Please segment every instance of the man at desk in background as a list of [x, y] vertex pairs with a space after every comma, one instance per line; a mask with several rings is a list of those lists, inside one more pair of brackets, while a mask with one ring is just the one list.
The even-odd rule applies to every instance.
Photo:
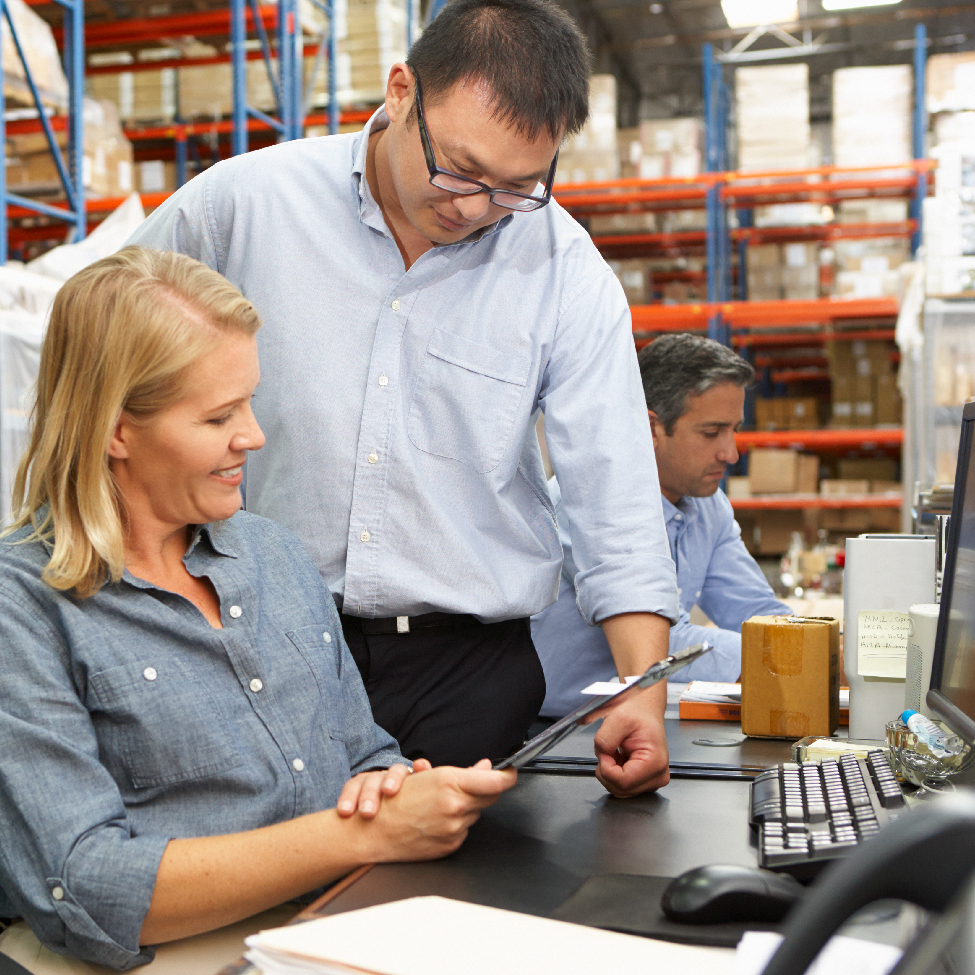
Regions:
[[[741, 623], [756, 614], [792, 614], [790, 608], [776, 598], [763, 573], [746, 550], [731, 505], [719, 486], [727, 466], [739, 460], [733, 434], [742, 425], [745, 389], [755, 378], [751, 365], [719, 342], [687, 334], [663, 335], [641, 351], [639, 361], [650, 421], [670, 550], [676, 566], [681, 609], [679, 622], [670, 631], [670, 652], [707, 640], [715, 649], [683, 670], [677, 679], [737, 682], [741, 673]], [[532, 619], [532, 635], [545, 672], [547, 691], [541, 717], [559, 718], [585, 700], [579, 692], [594, 681], [611, 680], [618, 673], [601, 629], [587, 626], [576, 608], [575, 567], [572, 543], [560, 520], [564, 557], [558, 602]], [[691, 625], [689, 613], [697, 604], [718, 629]], [[560, 487], [554, 478], [549, 482], [558, 511], [561, 516]]]
[[[535, 432], [538, 410], [545, 412], [551, 460], [562, 481], [564, 518], [572, 523], [581, 608], [603, 626], [620, 672], [637, 673], [666, 656], [677, 595], [625, 296], [586, 232], [550, 198], [559, 144], [588, 117], [589, 59], [585, 38], [565, 12], [548, 0], [454, 0], [443, 9], [388, 77], [385, 103], [360, 133], [289, 142], [221, 162], [189, 182], [151, 216], [132, 242], [190, 254], [239, 285], [265, 321], [258, 340], [263, 380], [253, 408], [268, 438], [264, 456], [248, 461], [246, 507], [287, 525], [305, 542], [342, 610], [345, 635], [364, 681], [377, 723], [396, 738], [404, 755], [447, 765], [501, 757], [519, 747], [544, 698], [544, 681], [527, 619], [555, 600], [562, 553]], [[629, 795], [667, 783], [663, 685], [643, 692], [605, 719], [597, 737], [600, 781], [616, 795]], [[636, 456], [614, 449], [629, 443]]]

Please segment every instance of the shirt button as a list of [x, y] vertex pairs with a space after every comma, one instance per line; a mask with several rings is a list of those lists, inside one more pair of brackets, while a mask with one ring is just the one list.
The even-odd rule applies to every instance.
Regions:
[[378, 454], [374, 451], [369, 454], [367, 459], [370, 464], [375, 464], [378, 460]]
[[680, 521], [683, 519], [683, 515], [681, 513], [677, 513], [675, 516], [675, 520]]
[[51, 894], [54, 900], [59, 901], [64, 898], [64, 892], [63, 887], [57, 886], [52, 889]]
[[325, 644], [331, 643], [332, 639], [331, 634], [327, 632], [323, 632], [323, 637]]
[[392, 301], [391, 305], [392, 311], [398, 311], [401, 306], [401, 301], [397, 298]]
[[378, 379], [378, 385], [385, 387], [389, 381], [384, 372]]
[[294, 769], [299, 772], [303, 771], [305, 766], [303, 761], [299, 758], [295, 758], [292, 763]]
[[155, 668], [151, 667], [146, 667], [143, 672], [144, 679], [148, 681], [154, 681], [157, 677], [157, 672]]
[[229, 610], [229, 614], [232, 618], [237, 619], [242, 615], [242, 611], [241, 607], [237, 605], [232, 605]]
[[256, 693], [260, 692], [263, 688], [263, 682], [259, 679], [255, 678], [250, 681], [249, 686], [252, 692]]
[[365, 543], [370, 540], [371, 536], [368, 530], [363, 530], [360, 535], [360, 540]]

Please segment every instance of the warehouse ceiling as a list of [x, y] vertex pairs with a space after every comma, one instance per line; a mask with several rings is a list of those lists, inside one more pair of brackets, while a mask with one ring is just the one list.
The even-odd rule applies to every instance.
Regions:
[[718, 0], [557, 0], [582, 26], [589, 40], [597, 71], [615, 74], [618, 82], [621, 127], [634, 125], [640, 120], [703, 114], [702, 47], [710, 42], [717, 58], [725, 62], [725, 80], [732, 85], [735, 64], [771, 64], [807, 61], [810, 67], [810, 105], [812, 122], [827, 122], [831, 116], [831, 76], [835, 68], [913, 63], [915, 25], [926, 25], [929, 54], [975, 50], [975, 1], [938, 3], [916, 0], [832, 12], [824, 10], [820, 0], [798, 0], [799, 20], [795, 23], [778, 25], [788, 40], [773, 31], [763, 35], [738, 54], [735, 49], [752, 32], [752, 28], [730, 28]]

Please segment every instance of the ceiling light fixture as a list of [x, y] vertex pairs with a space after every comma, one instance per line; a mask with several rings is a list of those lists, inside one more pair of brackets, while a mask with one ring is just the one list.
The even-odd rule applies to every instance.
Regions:
[[822, 0], [823, 9], [827, 11], [833, 11], [857, 8], [890, 5], [901, 2], [898, 0]]
[[795, 22], [798, 18], [798, 0], [721, 0], [721, 6], [729, 26], [733, 28], [739, 28]]

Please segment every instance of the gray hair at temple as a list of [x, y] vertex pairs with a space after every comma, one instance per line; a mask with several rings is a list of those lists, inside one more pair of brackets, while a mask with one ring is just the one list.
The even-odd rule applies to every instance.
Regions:
[[641, 350], [638, 357], [642, 381], [648, 410], [654, 412], [668, 436], [672, 435], [675, 422], [687, 411], [688, 398], [698, 396], [719, 385], [731, 383], [741, 388], [747, 388], [754, 380], [754, 369], [750, 364], [729, 348], [713, 340], [690, 334], [668, 334], [660, 337]]

